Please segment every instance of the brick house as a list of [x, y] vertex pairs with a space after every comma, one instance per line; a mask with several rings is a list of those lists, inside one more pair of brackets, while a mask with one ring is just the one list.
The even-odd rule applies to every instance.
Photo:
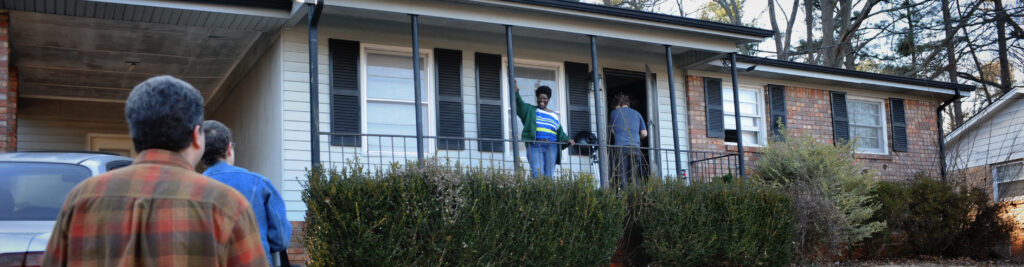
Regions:
[[[452, 160], [473, 166], [509, 169], [526, 162], [523, 144], [515, 141], [520, 126], [511, 115], [512, 81], [527, 89], [520, 91], [526, 102], [534, 102], [533, 88], [543, 84], [553, 89], [550, 107], [559, 114], [570, 136], [589, 131], [607, 146], [606, 123], [614, 93], [631, 94], [651, 133], [644, 143], [644, 170], [657, 176], [700, 179], [732, 172], [740, 165], [735, 152], [744, 148], [745, 166], [755, 166], [759, 147], [764, 145], [782, 120], [791, 132], [807, 134], [824, 141], [860, 139], [857, 158], [889, 179], [905, 179], [918, 174], [937, 176], [940, 165], [937, 107], [957, 95], [968, 95], [972, 87], [737, 55], [734, 64], [728, 60], [740, 44], [757, 43], [774, 34], [767, 30], [558, 0], [475, 0], [441, 1], [377, 0], [330, 1], [318, 6], [309, 1], [275, 0], [223, 0], [206, 3], [187, 1], [58, 0], [39, 3], [32, 1], [0, 1], [0, 43], [0, 73], [0, 147], [0, 151], [90, 150], [133, 154], [124, 117], [124, 100], [134, 85], [153, 75], [171, 74], [192, 83], [205, 97], [207, 117], [224, 122], [234, 133], [238, 165], [266, 175], [282, 193], [296, 231], [301, 231], [306, 209], [301, 199], [302, 181], [315, 156], [321, 164], [338, 166], [353, 161], [371, 167], [417, 159], [421, 155]], [[606, 150], [564, 149], [559, 173], [590, 173], [607, 180], [609, 164]], [[301, 247], [294, 249], [293, 259], [304, 260]], [[732, 74], [736, 74], [738, 97], [734, 97]], [[740, 132], [732, 118], [740, 116]], [[731, 106], [739, 101], [739, 114]]]
[[[748, 112], [741, 119], [755, 119], [744, 127], [747, 165], [755, 164], [760, 149], [777, 130], [784, 127], [792, 134], [808, 135], [821, 142], [832, 143], [836, 140], [857, 140], [855, 157], [858, 162], [879, 172], [881, 179], [896, 180], [913, 178], [917, 175], [940, 177], [940, 157], [937, 108], [958, 93], [965, 95], [974, 88], [968, 86], [847, 70], [762, 58], [742, 56], [738, 58], [738, 68], [755, 68], [751, 71], [739, 73], [739, 93], [749, 95]], [[711, 133], [714, 123], [707, 122], [708, 102], [712, 98], [707, 96], [709, 80], [715, 88], [721, 87], [726, 100], [731, 100], [731, 84], [723, 73], [708, 73], [721, 63], [689, 71], [686, 81], [688, 101], [690, 141], [694, 149], [737, 151], [731, 108], [726, 110], [724, 133]]]

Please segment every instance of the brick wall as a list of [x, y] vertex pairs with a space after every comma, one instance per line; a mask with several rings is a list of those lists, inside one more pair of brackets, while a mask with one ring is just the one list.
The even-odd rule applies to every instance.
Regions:
[[[962, 186], [979, 188], [989, 193], [993, 193], [993, 168], [989, 165], [986, 165], [955, 170], [949, 173], [948, 178], [953, 184]], [[1010, 244], [996, 247], [996, 252], [1003, 256], [1011, 256], [1019, 259], [1024, 258], [1024, 230], [1018, 227], [1011, 235]], [[1002, 216], [1013, 220], [1019, 223], [1024, 222], [1024, 201], [1018, 200], [1010, 203]]]
[[[890, 149], [889, 155], [856, 154], [856, 161], [878, 172], [880, 179], [889, 180], [909, 179], [919, 174], [924, 174], [933, 177], [939, 177], [939, 162], [935, 110], [937, 103], [909, 99], [905, 99], [909, 146], [908, 152], [891, 152], [891, 129], [886, 129]], [[833, 143], [830, 96], [828, 90], [786, 86], [787, 128], [791, 134], [806, 134], [821, 142]], [[686, 86], [688, 101], [689, 126], [691, 149], [697, 150], [720, 151], [729, 151], [734, 152], [738, 149], [733, 145], [726, 145], [722, 138], [707, 138], [703, 77], [688, 76]], [[761, 152], [758, 147], [744, 147], [744, 156], [748, 173], [756, 167], [756, 162]], [[886, 116], [889, 116], [888, 100], [886, 102]], [[769, 114], [766, 104], [764, 114]]]
[[291, 221], [292, 229], [292, 235], [287, 252], [291, 264], [305, 266], [308, 259], [305, 248], [302, 242], [304, 235], [304, 231], [307, 223], [303, 221]]
[[10, 67], [10, 50], [8, 37], [9, 13], [5, 9], [0, 12], [0, 153], [16, 151], [16, 141], [17, 126], [16, 122], [17, 100], [17, 71]]

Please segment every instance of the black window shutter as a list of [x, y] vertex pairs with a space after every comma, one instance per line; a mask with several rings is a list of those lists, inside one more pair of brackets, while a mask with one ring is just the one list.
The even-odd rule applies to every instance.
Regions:
[[[590, 80], [589, 69], [589, 65], [583, 63], [565, 62], [565, 70], [568, 92], [568, 98], [569, 102], [568, 109], [568, 134], [571, 139], [581, 132], [591, 132], [591, 114], [588, 95]], [[580, 151], [578, 146], [573, 146], [570, 150], [570, 154], [580, 155], [589, 153], [591, 151]]]
[[908, 140], [906, 122], [904, 100], [897, 98], [890, 98], [890, 108], [892, 124], [891, 128], [893, 139], [893, 151], [906, 152], [908, 151]]
[[834, 141], [838, 144], [847, 142], [850, 138], [846, 93], [844, 92], [830, 91], [831, 101]]
[[710, 138], [725, 138], [724, 127], [724, 114], [722, 88], [722, 83], [721, 79], [704, 77], [704, 81], [706, 102], [705, 101], [706, 111], [707, 135]]
[[459, 50], [452, 50], [436, 48], [435, 51], [436, 77], [438, 101], [437, 109], [438, 117], [437, 126], [438, 128], [437, 133], [438, 137], [437, 144], [438, 149], [459, 150], [464, 150], [464, 120], [461, 77], [462, 52]]
[[331, 93], [330, 106], [330, 129], [332, 133], [340, 133], [340, 135], [331, 135], [330, 141], [331, 145], [342, 146], [361, 146], [361, 141], [359, 135], [361, 131], [361, 121], [358, 80], [359, 74], [359, 42], [353, 41], [330, 39], [329, 44], [330, 78]]
[[[475, 58], [477, 74], [478, 102], [478, 136], [482, 139], [503, 139], [503, 129], [501, 91], [501, 69], [502, 61], [500, 55], [480, 53], [475, 53]], [[479, 140], [478, 151], [495, 152], [502, 152], [504, 147], [502, 141]]]
[[770, 122], [773, 138], [780, 141], [785, 139], [781, 131], [786, 127], [787, 119], [785, 87], [780, 85], [769, 85], [769, 90]]

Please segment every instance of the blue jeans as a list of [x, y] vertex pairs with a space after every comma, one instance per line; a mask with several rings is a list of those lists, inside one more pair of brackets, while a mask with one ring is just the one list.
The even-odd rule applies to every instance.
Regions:
[[527, 143], [527, 157], [530, 165], [532, 177], [536, 178], [542, 175], [549, 177], [553, 176], [554, 167], [557, 153], [559, 152], [558, 144], [552, 143]]

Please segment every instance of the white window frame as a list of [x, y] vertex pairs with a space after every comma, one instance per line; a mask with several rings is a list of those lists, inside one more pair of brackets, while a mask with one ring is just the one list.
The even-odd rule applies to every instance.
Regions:
[[[412, 47], [407, 47], [361, 43], [360, 47], [359, 74], [360, 105], [361, 113], [361, 132], [369, 135], [367, 116], [367, 101], [377, 102], [414, 104], [413, 101], [378, 99], [369, 98], [367, 92], [367, 66], [369, 53], [407, 56], [412, 57]], [[435, 136], [436, 126], [435, 102], [433, 77], [434, 67], [433, 55], [431, 49], [420, 48], [420, 56], [424, 58], [423, 66], [425, 73], [423, 88], [426, 92], [422, 100], [427, 107], [422, 111], [427, 112], [427, 131], [422, 134], [426, 136]], [[389, 156], [394, 155], [408, 157], [417, 157], [417, 151], [404, 152], [383, 150], [377, 151], [370, 151], [368, 146], [370, 137], [363, 136], [361, 149], [363, 154], [375, 156]], [[425, 137], [424, 152], [428, 154], [433, 153], [435, 140]]]
[[[1000, 202], [999, 195], [999, 175], [998, 171], [999, 167], [1003, 167], [1011, 165], [1020, 165], [1024, 165], [1024, 161], [1016, 161], [1003, 163], [992, 165], [992, 177], [993, 187], [992, 198], [994, 202]], [[1020, 180], [1024, 179], [1024, 166], [1022, 166], [1022, 170], [1021, 173], [1018, 173], [1016, 178], [1004, 182], [1011, 182]], [[1024, 196], [1020, 196], [1010, 199], [1005, 201], [1014, 201], [1024, 199]]]
[[[765, 116], [766, 102], [764, 96], [764, 87], [760, 86], [753, 86], [740, 84], [738, 88], [739, 91], [751, 91], [755, 92], [757, 105], [756, 109], [757, 113], [756, 120], [760, 122], [757, 132], [758, 140], [758, 144], [744, 144], [745, 147], [763, 147], [767, 144], [766, 123], [766, 114]], [[723, 98], [723, 130], [728, 130], [725, 125], [724, 120], [730, 119], [734, 119], [735, 113], [730, 113], [724, 109], [725, 103], [725, 96], [727, 92], [730, 96], [732, 93], [732, 83], [722, 82]], [[737, 145], [737, 142], [732, 142], [728, 141], [724, 144], [731, 145]], [[738, 111], [739, 107], [734, 107], [734, 112]], [[741, 117], [752, 117], [744, 115], [741, 114]], [[751, 131], [748, 129], [744, 129], [744, 131]], [[737, 134], [741, 135], [742, 133], [738, 132]], [[736, 123], [740, 123], [738, 120]]]
[[[553, 94], [559, 94], [558, 103], [559, 107], [557, 111], [559, 116], [559, 123], [561, 127], [566, 128], [567, 89], [564, 83], [564, 65], [558, 62], [516, 58], [515, 59], [516, 67], [524, 67], [555, 70], [555, 82], [556, 88], [552, 88]], [[501, 76], [502, 108], [503, 112], [502, 116], [504, 125], [503, 138], [507, 140], [511, 140], [510, 131], [513, 125], [509, 125], [509, 117], [511, 112], [510, 99], [510, 88], [508, 88], [508, 58], [503, 56]], [[523, 144], [521, 144], [520, 157], [522, 162], [526, 162], [526, 151]], [[504, 154], [512, 157], [510, 144], [504, 143], [505, 148]], [[517, 138], [523, 129], [518, 129]], [[528, 90], [521, 87], [520, 90]], [[561, 156], [565, 157], [568, 155], [564, 154]], [[537, 88], [532, 88], [531, 91]]]
[[850, 96], [848, 95], [846, 100], [847, 102], [847, 115], [849, 124], [848, 126], [851, 140], [856, 138], [853, 129], [852, 131], [853, 125], [852, 120], [853, 114], [850, 103], [855, 101], [864, 102], [871, 102], [879, 105], [880, 137], [880, 150], [873, 150], [863, 149], [859, 147], [853, 147], [856, 153], [870, 154], [885, 155], [889, 155], [889, 148], [888, 137], [889, 129], [887, 124], [888, 122], [888, 117], [886, 105], [886, 101], [882, 99], [858, 96]]

